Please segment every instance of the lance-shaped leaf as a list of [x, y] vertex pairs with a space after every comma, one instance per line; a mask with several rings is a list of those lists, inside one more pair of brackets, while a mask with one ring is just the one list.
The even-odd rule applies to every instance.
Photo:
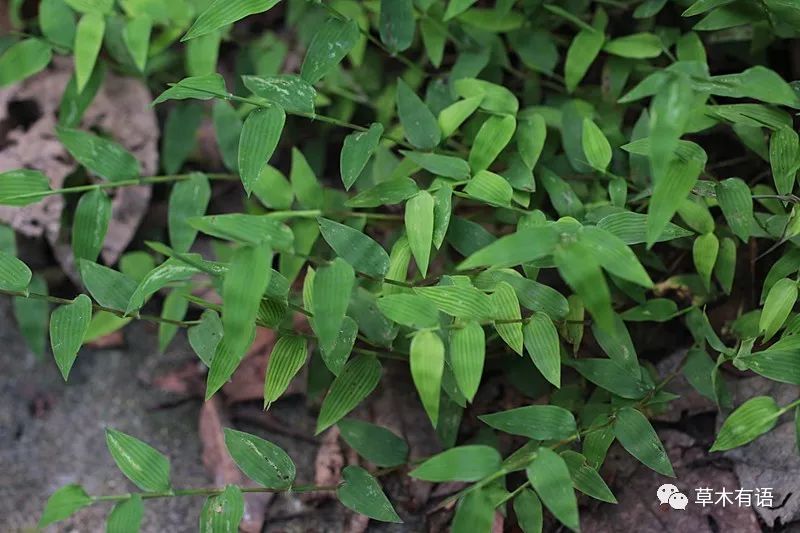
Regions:
[[312, 84], [316, 83], [329, 73], [353, 48], [359, 40], [360, 33], [357, 21], [350, 19], [346, 20], [332, 17], [325, 21], [315, 35], [309, 46], [301, 68], [301, 76], [307, 81]]
[[481, 320], [491, 316], [493, 309], [492, 302], [488, 295], [473, 287], [451, 285], [449, 286], [419, 287], [414, 288], [414, 292], [434, 302], [440, 310], [458, 318]]
[[379, 29], [381, 40], [389, 49], [392, 53], [401, 52], [410, 47], [414, 37], [415, 28], [413, 0], [381, 0], [380, 7]]
[[579, 238], [580, 242], [592, 250], [592, 254], [600, 265], [606, 270], [617, 277], [630, 281], [646, 288], [652, 287], [653, 283], [646, 271], [634, 253], [620, 238], [608, 231], [596, 226], [587, 226], [582, 229]]
[[455, 328], [451, 331], [449, 347], [449, 359], [453, 374], [460, 390], [468, 401], [472, 401], [479, 387], [483, 372], [485, 357], [485, 332], [479, 323], [475, 321], [469, 321], [461, 327]]
[[564, 408], [552, 405], [533, 405], [480, 416], [479, 419], [491, 427], [510, 434], [519, 435], [538, 440], [557, 440], [566, 439], [576, 434], [577, 428], [574, 416]]
[[674, 472], [669, 458], [664, 447], [654, 429], [645, 416], [639, 411], [630, 407], [624, 407], [617, 412], [613, 426], [615, 436], [627, 451], [646, 466], [665, 476], [674, 477]]
[[170, 194], [168, 209], [168, 229], [172, 248], [177, 252], [187, 252], [191, 247], [198, 231], [188, 223], [188, 219], [204, 215], [210, 199], [211, 191], [207, 176], [201, 173], [194, 173], [189, 179], [175, 183]]
[[256, 436], [243, 432], [225, 428], [224, 433], [226, 447], [237, 466], [251, 479], [263, 487], [279, 490], [290, 488], [296, 477], [296, 466], [284, 450], [272, 443]]
[[543, 525], [543, 514], [541, 501], [533, 490], [527, 489], [523, 489], [514, 499], [513, 507], [520, 527], [524, 533], [541, 533]]
[[516, 118], [512, 115], [491, 115], [481, 126], [475, 138], [469, 154], [469, 164], [473, 172], [486, 170], [495, 160], [512, 139], [516, 128]]
[[430, 300], [418, 295], [405, 293], [403, 294], [389, 294], [377, 300], [378, 307], [385, 316], [391, 320], [400, 324], [413, 328], [428, 328], [437, 325], [439, 320], [438, 309]]
[[[223, 97], [228, 94], [224, 79], [220, 74], [215, 73], [207, 75], [187, 77], [175, 84], [165, 91], [154, 100], [152, 104], [153, 106], [168, 100], [179, 100], [190, 99], [209, 100], [216, 96]], [[225, 104], [224, 107], [230, 109], [229, 105]]]
[[452, 448], [436, 455], [427, 460], [409, 473], [411, 477], [425, 481], [436, 482], [458, 481], [469, 482], [477, 481], [490, 474], [500, 469], [502, 459], [499, 453], [495, 448], [484, 445], [465, 445]]
[[435, 201], [432, 195], [426, 191], [420, 191], [406, 202], [405, 213], [405, 225], [409, 244], [416, 263], [422, 277], [426, 277], [430, 258], [433, 237], [434, 223], [434, 213]]
[[797, 171], [800, 166], [800, 139], [794, 129], [785, 126], [780, 128], [772, 134], [769, 147], [769, 156], [774, 182], [778, 194], [784, 195], [792, 192]]
[[753, 202], [750, 190], [746, 183], [741, 178], [729, 178], [717, 184], [716, 189], [716, 193], [719, 204], [725, 218], [733, 232], [744, 242], [748, 241], [753, 223]]
[[84, 131], [73, 129], [57, 127], [56, 131], [59, 139], [75, 159], [93, 173], [110, 181], [119, 181], [138, 178], [140, 174], [140, 168], [138, 160], [122, 146], [114, 142]]
[[136, 281], [122, 273], [104, 266], [84, 260], [78, 260], [78, 266], [82, 281], [91, 295], [100, 305], [121, 311], [125, 311], [137, 287]]
[[282, 336], [275, 344], [270, 355], [264, 385], [264, 404], [266, 409], [285, 392], [291, 381], [304, 364], [307, 358], [307, 340], [301, 337], [291, 336]]
[[38, 524], [38, 528], [44, 528], [49, 525], [67, 518], [82, 508], [92, 504], [93, 500], [80, 485], [75, 484], [71, 484], [62, 487], [55, 491], [48, 499], [41, 517]]
[[[668, 179], [669, 175], [670, 161], [673, 157], [680, 137], [684, 132], [691, 113], [694, 96], [688, 77], [682, 75], [673, 78], [658, 91], [653, 99], [650, 110], [650, 158], [654, 181], [656, 185]], [[683, 200], [685, 195], [678, 199]]]
[[388, 429], [364, 421], [353, 419], [342, 419], [337, 425], [343, 440], [361, 456], [370, 462], [381, 467], [394, 467], [406, 462], [409, 450], [407, 443]]
[[381, 372], [381, 366], [376, 357], [365, 355], [358, 355], [348, 362], [332, 384], [322, 404], [317, 422], [315, 434], [320, 433], [337, 422], [351, 411], [374, 390], [380, 380]]
[[771, 396], [757, 396], [746, 401], [728, 416], [719, 431], [710, 451], [724, 451], [745, 445], [774, 428], [782, 411]]
[[798, 290], [796, 281], [788, 278], [783, 278], [773, 285], [768, 294], [761, 313], [759, 321], [759, 332], [764, 335], [764, 342], [768, 341], [781, 328], [788, 317], [798, 298]]
[[501, 280], [496, 286], [494, 291], [491, 296], [494, 307], [495, 328], [503, 340], [517, 353], [522, 355], [523, 347], [523, 336], [521, 311], [519, 301], [515, 291], [511, 285]]
[[105, 192], [100, 189], [95, 189], [82, 195], [78, 203], [74, 216], [72, 231], [72, 247], [75, 258], [96, 261], [102, 249], [111, 214], [111, 203]]
[[199, 533], [235, 533], [239, 531], [239, 525], [244, 515], [245, 501], [240, 489], [233, 485], [229, 485], [219, 494], [208, 498], [204, 504], [200, 514]]
[[108, 449], [119, 469], [137, 486], [145, 491], [166, 491], [170, 489], [170, 464], [168, 458], [149, 445], [138, 439], [111, 428], [106, 428], [106, 441]]
[[55, 360], [65, 381], [77, 356], [92, 317], [92, 303], [88, 296], [81, 294], [69, 304], [65, 304], [53, 311], [50, 318], [50, 334], [51, 346]]
[[580, 296], [593, 318], [602, 329], [612, 331], [614, 326], [610, 292], [599, 265], [586, 245], [579, 242], [574, 242], [570, 244], [559, 246], [553, 256], [560, 274], [566, 283]]
[[[130, 297], [130, 299], [125, 309], [125, 313], [129, 315], [136, 310], [142, 307], [147, 300], [157, 291], [166, 286], [170, 283], [175, 282], [188, 280], [200, 271], [195, 267], [175, 258], [171, 258], [166, 261], [146, 274]], [[195, 259], [199, 259], [196, 255]]]
[[450, 137], [479, 107], [483, 99], [483, 95], [465, 99], [454, 103], [442, 110], [439, 114], [438, 120], [439, 126], [445, 138]]
[[497, 268], [516, 266], [520, 264], [531, 262], [546, 256], [552, 254], [558, 241], [558, 234], [552, 226], [540, 226], [521, 229], [510, 235], [501, 238], [475, 252], [457, 266], [458, 270], [464, 270], [489, 266]]
[[467, 184], [464, 189], [465, 193], [474, 198], [490, 205], [499, 206], [509, 206], [514, 194], [513, 188], [506, 178], [495, 173], [484, 170], [480, 170], [475, 175]]
[[405, 136], [412, 145], [420, 149], [427, 150], [435, 148], [441, 140], [441, 133], [436, 119], [428, 107], [402, 79], [398, 79], [397, 86], [396, 102], [398, 115], [404, 131]]
[[254, 325], [258, 312], [260, 303], [269, 283], [272, 272], [270, 268], [272, 256], [271, 250], [267, 247], [263, 246], [243, 246], [235, 251], [223, 282], [223, 298], [222, 317], [224, 337], [235, 353], [244, 353], [248, 346], [247, 342]]
[[442, 340], [436, 332], [429, 330], [422, 330], [413, 337], [410, 348], [410, 368], [412, 377], [422, 403], [434, 427], [436, 427], [438, 422], [442, 377], [444, 369], [444, 346]]
[[282, 108], [287, 112], [314, 114], [314, 101], [316, 97], [316, 91], [313, 86], [301, 77], [294, 75], [281, 75], [269, 77], [249, 76], [242, 76], [243, 84], [254, 94]]
[[77, 90], [80, 94], [88, 82], [94, 68], [102, 43], [105, 30], [105, 17], [99, 13], [94, 12], [84, 14], [78, 23], [75, 36], [74, 52], [75, 60], [75, 75]]
[[140, 494], [134, 494], [128, 499], [117, 503], [107, 517], [106, 530], [109, 533], [139, 533], [144, 513], [144, 505]]
[[605, 41], [604, 29], [606, 16], [597, 14], [595, 22], [596, 28], [583, 28], [576, 34], [567, 51], [564, 67], [565, 84], [569, 93], [573, 92], [583, 78], [602, 48]]
[[670, 220], [697, 181], [698, 177], [704, 166], [704, 161], [683, 161], [677, 158], [668, 163], [664, 176], [655, 183], [650, 204], [648, 209], [646, 231], [648, 247], [664, 237], [660, 236]]
[[255, 327], [253, 326], [245, 337], [241, 338], [234, 338], [223, 336], [217, 344], [212, 359], [206, 382], [205, 401], [209, 400], [231, 377], [240, 364], [246, 353], [246, 348], [250, 346], [255, 338]]
[[206, 234], [219, 238], [252, 245], [268, 244], [274, 249], [280, 251], [290, 251], [292, 247], [294, 236], [290, 228], [279, 220], [268, 215], [248, 215], [236, 213], [231, 214], [207, 216], [194, 218], [187, 220], [191, 226]]
[[313, 327], [323, 351], [332, 349], [338, 338], [341, 326], [349, 303], [354, 282], [354, 272], [352, 267], [341, 258], [336, 258], [333, 262], [318, 269], [313, 281], [313, 312], [314, 316]]
[[184, 41], [207, 34], [251, 15], [264, 12], [276, 5], [281, 0], [215, 0], [200, 15], [180, 41]]
[[711, 280], [711, 276], [716, 262], [719, 249], [719, 241], [713, 233], [708, 233], [697, 237], [693, 245], [693, 258], [696, 269], [701, 278], [706, 290], [710, 290]]
[[343, 483], [336, 490], [337, 499], [346, 507], [356, 512], [378, 521], [386, 522], [403, 523], [397, 514], [375, 478], [364, 469], [358, 466], [352, 465], [346, 467], [342, 472]]
[[570, 450], [566, 450], [560, 454], [566, 463], [570, 473], [574, 487], [578, 490], [598, 500], [614, 504], [618, 502], [611, 491], [596, 469], [589, 465], [586, 458], [581, 454]]
[[5, 49], [0, 58], [0, 88], [9, 85], [33, 75], [42, 70], [49, 64], [52, 58], [52, 49], [43, 39], [29, 38], [18, 42]]
[[146, 15], [139, 15], [129, 19], [126, 23], [122, 33], [123, 40], [134, 63], [140, 72], [144, 72], [147, 61], [150, 41], [150, 37], [153, 23], [151, 18]]
[[358, 178], [377, 148], [383, 134], [384, 128], [382, 124], [376, 122], [370, 125], [367, 131], [351, 133], [345, 138], [340, 156], [340, 172], [345, 189], [349, 190]]
[[427, 171], [437, 176], [446, 177], [458, 180], [468, 179], [470, 173], [470, 168], [468, 163], [463, 159], [456, 157], [430, 153], [410, 151], [402, 151], [403, 155]]
[[536, 456], [528, 467], [527, 472], [528, 479], [547, 509], [561, 522], [573, 531], [579, 531], [579, 522], [577, 500], [572, 484], [569, 470], [563, 459], [554, 451], [545, 447], [541, 447], [536, 451]]
[[358, 323], [346, 315], [343, 320], [336, 340], [332, 347], [326, 347], [320, 346], [321, 355], [326, 367], [335, 375], [338, 376], [346, 363], [352, 351], [358, 332]]
[[434, 215], [433, 244], [436, 249], [440, 249], [448, 231], [452, 214], [452, 200], [453, 192], [451, 187], [444, 185], [433, 193], [434, 199]]
[[349, 226], [324, 218], [317, 218], [322, 236], [336, 253], [356, 270], [378, 278], [383, 278], [388, 270], [389, 266], [389, 256], [381, 245], [365, 234]]
[[0, 289], [11, 291], [26, 291], [31, 280], [32, 273], [26, 264], [7, 252], [0, 251]]
[[26, 169], [18, 169], [0, 173], [0, 204], [12, 206], [23, 206], [38, 202], [51, 190], [48, 177], [38, 171]]
[[611, 161], [612, 155], [611, 146], [603, 133], [597, 125], [589, 118], [584, 118], [582, 132], [582, 146], [586, 159], [590, 166], [601, 173], [606, 171]]
[[[48, 302], [44, 300], [22, 297], [14, 297], [13, 302], [14, 317], [27, 346], [41, 360], [45, 355], [48, 333], [50, 311]], [[46, 296], [48, 295], [48, 284], [41, 275], [33, 275], [29, 286], [30, 292]]]
[[264, 168], [278, 145], [285, 122], [285, 111], [276, 104], [265, 108], [257, 108], [250, 113], [244, 123], [239, 143], [238, 164], [241, 179], [248, 196]]
[[187, 334], [190, 345], [196, 354], [209, 368], [218, 344], [223, 336], [223, 327], [222, 322], [215, 310], [206, 309], [201, 316], [200, 323], [189, 328]]
[[[647, 215], [626, 211], [624, 212], [614, 213], [604, 217], [597, 223], [597, 227], [601, 228], [618, 237], [627, 245], [637, 244], [646, 242], [647, 238], [646, 228], [647, 220]], [[661, 242], [688, 236], [692, 235], [692, 232], [674, 224], [668, 222], [655, 242]]]
[[560, 346], [558, 334], [554, 324], [548, 315], [543, 312], [537, 312], [532, 315], [523, 330], [525, 347], [537, 368], [548, 381], [557, 387], [560, 387], [561, 369]]

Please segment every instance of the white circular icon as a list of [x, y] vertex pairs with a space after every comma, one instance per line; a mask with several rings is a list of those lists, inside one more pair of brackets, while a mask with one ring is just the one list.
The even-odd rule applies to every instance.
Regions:
[[670, 496], [676, 493], [679, 493], [679, 489], [675, 485], [671, 484], [662, 484], [657, 490], [657, 496], [660, 503], [664, 504], [668, 503]]
[[679, 510], [685, 510], [687, 506], [688, 502], [688, 498], [683, 494], [678, 492], [671, 495], [668, 500], [668, 504], [674, 509]]

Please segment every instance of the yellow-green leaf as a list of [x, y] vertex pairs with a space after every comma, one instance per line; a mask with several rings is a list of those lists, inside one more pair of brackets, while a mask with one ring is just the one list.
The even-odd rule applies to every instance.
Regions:
[[264, 404], [266, 409], [285, 392], [291, 381], [303, 366], [307, 358], [307, 342], [304, 338], [295, 336], [282, 336], [275, 344], [270, 355], [264, 385]]
[[485, 333], [479, 322], [469, 321], [461, 327], [452, 329], [450, 334], [449, 353], [449, 360], [458, 388], [471, 403], [478, 389], [483, 373], [485, 357]]
[[136, 486], [145, 491], [166, 491], [170, 489], [170, 463], [166, 456], [142, 441], [131, 436], [111, 428], [106, 428], [106, 441], [108, 449], [115, 462], [124, 475], [130, 479]]
[[560, 345], [557, 331], [550, 317], [546, 313], [538, 312], [532, 315], [523, 330], [525, 347], [537, 368], [545, 378], [556, 387], [560, 387], [561, 371]]
[[413, 380], [424, 408], [434, 427], [437, 427], [439, 412], [439, 403], [441, 391], [441, 384], [444, 367], [444, 346], [442, 340], [435, 331], [427, 330], [422, 330], [413, 337], [410, 348], [410, 367]]
[[248, 16], [266, 11], [275, 5], [281, 0], [214, 0], [198, 17], [180, 41], [184, 41], [204, 35], [242, 19]]
[[432, 244], [434, 225], [434, 198], [428, 191], [420, 191], [406, 202], [405, 215], [405, 225], [410, 247], [420, 273], [423, 279], [427, 274]]
[[285, 122], [285, 113], [282, 107], [272, 105], [265, 108], [257, 108], [250, 113], [244, 123], [239, 143], [238, 164], [242, 182], [249, 196], [255, 183], [278, 145]]
[[64, 380], [66, 381], [88, 329], [92, 315], [92, 303], [88, 296], [81, 294], [69, 304], [65, 304], [53, 311], [50, 318], [50, 341], [55, 360]]

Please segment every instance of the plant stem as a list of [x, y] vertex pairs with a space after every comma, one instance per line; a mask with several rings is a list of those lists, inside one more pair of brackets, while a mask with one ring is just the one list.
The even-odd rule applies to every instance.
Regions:
[[[214, 496], [222, 493], [226, 489], [215, 487], [180, 489], [166, 491], [148, 492], [138, 493], [142, 499], [152, 499], [185, 496]], [[299, 485], [286, 489], [274, 489], [262, 487], [246, 487], [238, 486], [239, 490], [244, 493], [278, 493], [282, 492], [293, 493], [302, 493], [322, 491], [333, 491], [337, 489], [338, 485], [321, 486], [315, 485]], [[130, 499], [133, 495], [132, 493], [123, 493], [125, 494], [103, 495], [91, 497], [93, 502], [99, 502], [112, 501], [110, 502], [122, 501]]]

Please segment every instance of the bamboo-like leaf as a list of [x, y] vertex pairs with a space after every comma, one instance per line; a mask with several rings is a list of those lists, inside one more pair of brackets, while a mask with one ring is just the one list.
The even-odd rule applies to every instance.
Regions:
[[396, 101], [398, 115], [406, 137], [411, 144], [417, 148], [427, 150], [435, 148], [441, 140], [441, 133], [436, 119], [430, 110], [426, 105], [402, 79], [398, 79]]
[[588, 247], [579, 242], [575, 242], [565, 246], [558, 247], [554, 255], [554, 259], [560, 274], [566, 282], [581, 298], [600, 328], [611, 331], [613, 330], [613, 313], [610, 294], [606, 281], [599, 266]]
[[101, 13], [91, 12], [83, 15], [78, 23], [75, 36], [74, 52], [75, 56], [75, 76], [77, 89], [79, 93], [84, 89], [92, 73], [101, 47], [105, 30], [105, 18]]
[[438, 309], [429, 299], [413, 294], [389, 294], [377, 300], [377, 304], [382, 313], [391, 320], [400, 324], [413, 328], [427, 328], [435, 326], [439, 320]]
[[753, 223], [753, 202], [750, 190], [746, 183], [739, 178], [729, 178], [720, 182], [716, 187], [716, 193], [719, 204], [725, 218], [733, 232], [744, 242], [748, 241]]
[[712, 233], [699, 236], [695, 241], [693, 247], [693, 258], [696, 269], [702, 280], [706, 290], [710, 290], [711, 281], [711, 277], [717, 258], [719, 247], [719, 239]]
[[541, 502], [535, 492], [529, 489], [525, 489], [516, 496], [513, 506], [520, 526], [524, 533], [541, 533], [543, 524], [543, 515]]
[[581, 232], [579, 238], [580, 242], [592, 250], [592, 255], [605, 270], [618, 277], [647, 288], [652, 287], [653, 283], [649, 276], [631, 249], [618, 237], [612, 233], [596, 226], [585, 226]]
[[313, 308], [314, 317], [313, 326], [323, 350], [328, 350], [332, 349], [337, 340], [342, 323], [349, 303], [354, 282], [354, 270], [349, 264], [339, 257], [329, 264], [319, 268], [314, 278], [313, 287]]
[[92, 499], [79, 484], [70, 484], [57, 489], [48, 499], [46, 505], [38, 524], [38, 528], [44, 528], [49, 525], [68, 518], [77, 511], [93, 503]]
[[248, 347], [247, 341], [253, 328], [258, 312], [260, 303], [269, 283], [272, 271], [269, 267], [271, 263], [272, 253], [268, 247], [263, 246], [244, 246], [237, 249], [232, 258], [228, 271], [225, 276], [223, 286], [223, 305], [222, 310], [223, 336], [234, 352], [243, 354]]
[[169, 197], [168, 214], [168, 227], [171, 246], [177, 252], [187, 252], [191, 247], [198, 231], [188, 223], [188, 219], [205, 215], [211, 194], [211, 190], [207, 177], [201, 173], [194, 173], [189, 179], [177, 182], [173, 187]]
[[496, 285], [495, 290], [491, 296], [494, 306], [495, 328], [502, 339], [517, 353], [522, 355], [523, 347], [523, 338], [522, 319], [519, 301], [515, 291], [511, 285], [506, 282], [502, 281]]
[[452, 104], [441, 111], [438, 118], [438, 123], [444, 137], [448, 138], [478, 109], [483, 99], [483, 95], [465, 99]]
[[140, 529], [142, 519], [144, 515], [144, 505], [141, 496], [137, 494], [133, 494], [129, 499], [120, 502], [114, 506], [107, 519], [106, 528], [106, 533], [138, 533]]
[[223, 77], [217, 73], [207, 75], [188, 77], [183, 79], [165, 91], [153, 101], [153, 106], [168, 100], [198, 99], [201, 100], [208, 100], [218, 96], [223, 96], [227, 94], [227, 91]]
[[438, 422], [442, 375], [444, 368], [444, 344], [436, 332], [429, 330], [422, 330], [415, 335], [411, 341], [409, 362], [413, 380], [424, 408], [435, 428]]
[[29, 38], [18, 42], [5, 49], [0, 57], [0, 87], [10, 85], [31, 76], [44, 69], [50, 62], [52, 58], [52, 49], [43, 39]]
[[603, 133], [597, 125], [589, 118], [584, 118], [582, 132], [582, 146], [586, 159], [590, 166], [601, 173], [606, 171], [611, 161], [612, 155], [611, 146]]
[[488, 295], [473, 287], [452, 285], [448, 286], [420, 287], [414, 288], [414, 292], [434, 302], [440, 310], [458, 318], [480, 320], [490, 317], [493, 309], [492, 302]]
[[480, 249], [471, 255], [456, 267], [460, 270], [465, 270], [488, 266], [492, 266], [496, 268], [516, 266], [520, 264], [531, 262], [553, 253], [558, 239], [557, 232], [551, 226], [541, 226], [522, 229], [510, 235], [500, 238], [489, 245]]
[[294, 75], [281, 75], [269, 77], [263, 77], [246, 75], [241, 77], [244, 85], [255, 95], [277, 105], [289, 113], [297, 113], [314, 114], [314, 101], [316, 97], [316, 91], [313, 86], [301, 77]]
[[164, 321], [159, 323], [158, 340], [159, 352], [164, 353], [171, 342], [177, 333], [179, 328], [179, 325], [165, 321], [182, 321], [184, 318], [188, 309], [187, 293], [185, 288], [178, 288], [171, 291], [165, 299], [162, 308], [161, 317]]
[[[41, 361], [45, 356], [48, 334], [50, 309], [47, 301], [22, 297], [14, 297], [13, 302], [14, 317], [27, 346]], [[33, 275], [29, 285], [31, 292], [46, 296], [48, 292], [48, 287], [44, 278], [39, 275]]]
[[789, 194], [793, 189], [797, 172], [800, 165], [800, 138], [792, 127], [782, 127], [772, 134], [769, 147], [769, 157], [774, 181], [777, 192], [782, 195]]
[[268, 10], [281, 0], [214, 0], [208, 8], [201, 13], [187, 32], [180, 40], [184, 41], [199, 37], [254, 14], [261, 13]]
[[614, 504], [618, 502], [611, 491], [596, 469], [590, 466], [584, 456], [579, 453], [569, 450], [560, 453], [566, 464], [569, 470], [573, 485], [576, 489], [598, 500]]
[[272, 443], [256, 436], [243, 432], [225, 428], [224, 433], [226, 447], [237, 466], [251, 479], [263, 487], [274, 489], [287, 489], [293, 484], [296, 473], [296, 466], [284, 450]]
[[483, 373], [485, 357], [485, 333], [479, 322], [471, 321], [458, 328], [453, 329], [450, 334], [449, 353], [449, 359], [452, 370], [460, 391], [464, 394], [467, 400], [471, 402], [477, 392]]
[[280, 251], [291, 251], [294, 236], [290, 228], [275, 218], [265, 215], [249, 215], [234, 213], [232, 214], [207, 216], [188, 219], [189, 224], [203, 233], [219, 238], [251, 245], [269, 244], [272, 249]]
[[96, 261], [102, 249], [111, 214], [111, 203], [105, 192], [100, 189], [95, 189], [82, 195], [78, 203], [74, 216], [72, 231], [72, 249], [76, 259], [85, 259], [89, 261]]
[[26, 291], [33, 275], [27, 265], [12, 255], [6, 252], [0, 251], [0, 289], [11, 291]]
[[146, 15], [138, 15], [128, 20], [123, 30], [123, 39], [134, 63], [140, 72], [144, 72], [148, 57], [150, 38], [153, 23], [151, 18]]
[[[643, 243], [647, 241], [646, 227], [647, 221], [647, 216], [642, 214], [626, 211], [608, 215], [598, 222], [597, 226], [620, 238], [625, 244], [629, 245]], [[692, 233], [674, 224], [668, 222], [655, 242], [661, 242], [688, 236], [692, 235]]]
[[208, 498], [204, 504], [200, 514], [199, 533], [236, 533], [239, 529], [239, 525], [244, 515], [245, 502], [240, 489], [233, 485], [229, 485], [219, 494]]
[[557, 387], [561, 386], [561, 369], [560, 346], [557, 330], [549, 316], [541, 311], [532, 315], [523, 330], [525, 347], [537, 368], [548, 381]]
[[427, 171], [437, 176], [446, 177], [458, 180], [468, 179], [470, 173], [470, 168], [468, 163], [461, 158], [431, 153], [411, 151], [402, 151], [403, 155]]
[[408, 474], [412, 477], [426, 481], [437, 482], [457, 481], [470, 482], [477, 481], [488, 475], [498, 471], [501, 465], [501, 457], [497, 449], [484, 445], [465, 445], [452, 448], [436, 455], [428, 459]]
[[130, 479], [135, 485], [145, 491], [166, 491], [170, 489], [170, 464], [168, 458], [144, 442], [126, 434], [111, 428], [106, 428], [106, 441], [108, 449], [115, 462], [124, 475]]
[[645, 416], [639, 411], [630, 407], [624, 407], [617, 412], [613, 427], [615, 436], [627, 451], [646, 466], [665, 476], [674, 477], [673, 469], [669, 458], [657, 434]]
[[222, 322], [216, 311], [210, 309], [203, 312], [201, 316], [200, 323], [189, 328], [187, 334], [190, 345], [196, 354], [207, 366], [211, 367], [211, 362], [216, 351], [217, 346], [223, 335], [223, 327]]
[[710, 451], [724, 451], [745, 445], [774, 428], [781, 413], [780, 409], [773, 398], [768, 396], [757, 396], [746, 401], [727, 417], [719, 431]]
[[82, 281], [93, 298], [102, 306], [121, 311], [125, 311], [137, 287], [136, 281], [120, 272], [98, 264], [84, 260], [78, 260], [78, 266]]
[[342, 473], [343, 482], [336, 490], [337, 499], [346, 507], [356, 512], [382, 522], [402, 523], [402, 521], [381, 489], [376, 479], [364, 469], [356, 465], [346, 466]]
[[[602, 29], [589, 28], [585, 28], [576, 34], [567, 51], [564, 69], [565, 84], [569, 93], [573, 92], [583, 78], [602, 48], [605, 41], [605, 37]], [[598, 20], [602, 17], [596, 17], [595, 26], [605, 27], [605, 21], [599, 20], [602, 24], [598, 24]]]
[[527, 469], [528, 478], [545, 507], [562, 523], [573, 531], [579, 531], [579, 522], [577, 500], [573, 489], [569, 470], [565, 462], [557, 453], [546, 447], [540, 447], [537, 451], [536, 456]]
[[323, 218], [317, 218], [322, 236], [336, 253], [356, 270], [378, 278], [383, 278], [388, 270], [389, 266], [389, 256], [381, 245], [365, 234], [349, 226]]
[[238, 164], [242, 182], [247, 193], [250, 194], [255, 183], [278, 145], [285, 122], [285, 111], [276, 104], [265, 108], [257, 108], [250, 113], [244, 123], [239, 143]]
[[413, 0], [381, 0], [380, 7], [379, 29], [381, 40], [389, 49], [392, 53], [401, 52], [409, 48], [413, 40], [415, 30], [414, 11]]
[[383, 467], [394, 467], [406, 462], [409, 450], [407, 443], [388, 429], [364, 421], [353, 419], [344, 419], [339, 421], [337, 425], [340, 431], [340, 435], [344, 441], [360, 455], [373, 464]]
[[356, 181], [372, 156], [378, 146], [384, 130], [383, 124], [377, 123], [373, 123], [367, 131], [350, 133], [345, 139], [340, 156], [340, 172], [345, 189], [349, 190]]
[[23, 206], [38, 202], [51, 190], [48, 177], [38, 171], [25, 169], [18, 169], [0, 173], [0, 204], [12, 206]]
[[88, 296], [81, 294], [70, 303], [57, 308], [50, 316], [50, 335], [51, 345], [55, 360], [64, 379], [66, 381], [72, 366], [77, 356], [92, 317], [92, 303]]
[[293, 336], [282, 336], [275, 344], [270, 355], [264, 385], [264, 404], [266, 409], [285, 392], [291, 381], [303, 366], [307, 358], [307, 343], [304, 338]]
[[510, 183], [503, 177], [497, 174], [484, 170], [479, 170], [466, 186], [463, 191], [474, 198], [490, 205], [501, 206], [509, 206], [513, 197], [514, 192]]
[[494, 428], [509, 434], [519, 435], [538, 440], [557, 440], [566, 439], [576, 434], [577, 428], [574, 416], [564, 408], [552, 405], [533, 405], [480, 416], [481, 421]]
[[114, 142], [80, 130], [58, 127], [56, 131], [59, 139], [75, 159], [93, 173], [103, 178], [113, 182], [138, 178], [140, 174], [140, 168], [138, 160], [122, 146]]
[[301, 68], [301, 76], [307, 81], [312, 84], [316, 83], [328, 74], [354, 47], [359, 40], [360, 34], [357, 22], [351, 19], [347, 20], [331, 17], [324, 22], [311, 41]]
[[770, 340], [774, 335], [783, 325], [797, 301], [798, 293], [797, 282], [791, 279], [783, 278], [773, 285], [768, 294], [761, 313], [759, 321], [759, 331], [764, 337], [764, 341]]
[[434, 211], [435, 201], [432, 195], [426, 191], [420, 191], [406, 202], [405, 215], [405, 226], [410, 247], [420, 273], [423, 279], [427, 274], [433, 238], [434, 222]]
[[336, 423], [353, 409], [374, 390], [380, 380], [381, 372], [381, 366], [376, 357], [365, 355], [358, 355], [349, 361], [334, 381], [322, 404], [317, 422], [316, 435]]
[[516, 118], [511, 115], [492, 115], [483, 123], [476, 136], [469, 154], [469, 164], [473, 172], [485, 170], [492, 164], [511, 140], [516, 130]]

